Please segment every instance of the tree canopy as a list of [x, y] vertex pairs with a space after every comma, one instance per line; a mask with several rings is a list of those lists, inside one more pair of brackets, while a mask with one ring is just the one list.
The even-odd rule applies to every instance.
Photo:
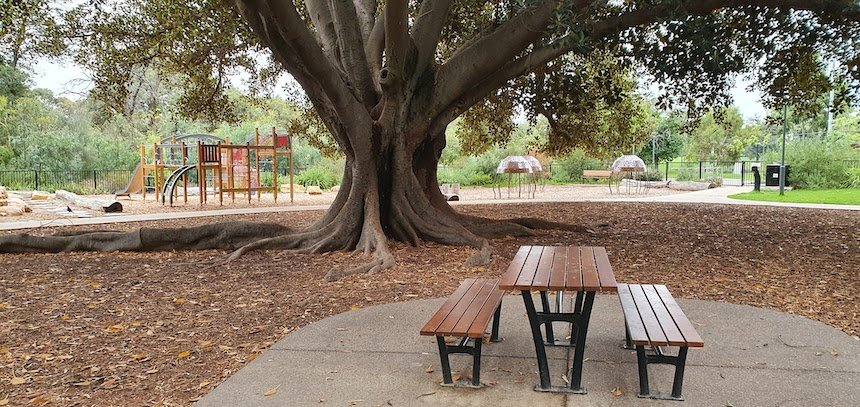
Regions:
[[[860, 79], [860, 5], [854, 0], [553, 0], [426, 0], [420, 1], [226, 0], [100, 0], [85, 3], [67, 12], [64, 29], [76, 61], [93, 70], [96, 83], [93, 93], [118, 112], [131, 93], [128, 80], [143, 68], [178, 74], [185, 91], [179, 100], [184, 114], [231, 118], [236, 108], [224, 95], [228, 75], [247, 70], [252, 89], [266, 89], [283, 71], [291, 74], [316, 114], [294, 129], [327, 129], [328, 145], [346, 157], [342, 188], [327, 214], [306, 230], [263, 238], [238, 249], [231, 258], [253, 249], [282, 248], [307, 251], [356, 250], [374, 254], [371, 262], [352, 271], [376, 271], [394, 264], [386, 243], [390, 238], [416, 245], [425, 240], [479, 248], [469, 264], [486, 262], [491, 251], [486, 237], [499, 234], [531, 235], [540, 227], [570, 227], [528, 219], [489, 221], [457, 213], [444, 201], [437, 184], [436, 167], [445, 144], [445, 128], [461, 115], [473, 146], [502, 142], [510, 135], [512, 113], [545, 116], [550, 124], [549, 152], [584, 147], [600, 152], [620, 138], [646, 139], [637, 116], [643, 112], [629, 75], [648, 77], [662, 88], [660, 106], [684, 105], [692, 113], [729, 103], [728, 89], [738, 74], [753, 75], [768, 107], [790, 104], [802, 111], [814, 96], [833, 89], [840, 99], [857, 98]], [[839, 61], [829, 78], [821, 73], [824, 61]], [[99, 246], [61, 241], [55, 249]]]

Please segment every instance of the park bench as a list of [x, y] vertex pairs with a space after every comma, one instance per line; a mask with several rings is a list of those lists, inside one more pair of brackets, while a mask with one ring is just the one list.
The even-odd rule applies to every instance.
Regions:
[[610, 193], [612, 193], [612, 184], [613, 170], [583, 170], [582, 177], [584, 179], [606, 179], [608, 183], [610, 189]]
[[[480, 364], [481, 348], [485, 331], [491, 317], [493, 321], [490, 342], [498, 341], [499, 320], [501, 311], [501, 303], [504, 292], [498, 288], [498, 279], [471, 278], [463, 281], [459, 287], [436, 312], [420, 331], [420, 335], [436, 336], [440, 356], [443, 375], [443, 385], [470, 387], [480, 387]], [[464, 353], [473, 355], [473, 370], [471, 384], [455, 385], [452, 379], [449, 357], [451, 353]], [[445, 341], [446, 337], [462, 338], [450, 345]]]
[[[704, 346], [703, 341], [671, 295], [665, 285], [618, 284], [618, 293], [625, 318], [625, 335], [627, 348], [636, 348], [639, 375], [640, 389], [638, 396], [644, 398], [675, 400], [684, 400], [681, 395], [685, 365], [688, 348], [700, 348]], [[669, 396], [650, 391], [647, 367], [651, 363], [675, 365], [675, 371], [672, 392]], [[660, 346], [675, 346], [679, 347], [677, 356], [666, 355], [661, 351]], [[646, 354], [646, 346], [654, 351]]]

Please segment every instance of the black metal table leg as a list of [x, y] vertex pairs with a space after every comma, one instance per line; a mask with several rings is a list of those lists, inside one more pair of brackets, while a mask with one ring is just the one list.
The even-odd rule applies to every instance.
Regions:
[[584, 360], [584, 350], [587, 336], [587, 332], [595, 295], [595, 291], [590, 291], [585, 294], [585, 298], [580, 316], [574, 324], [576, 332], [576, 347], [572, 364], [570, 371], [570, 381], [568, 386], [571, 392], [585, 394], [587, 390], [581, 385], [583, 358]]
[[[556, 343], [554, 336], [553, 326], [551, 322], [544, 325], [546, 339], [545, 344], [552, 346]], [[552, 311], [549, 304], [548, 295], [547, 291], [540, 291], [541, 302], [542, 308], [543, 313], [551, 313]]]
[[535, 389], [549, 390], [551, 386], [546, 353], [543, 337], [540, 330], [540, 323], [530, 291], [521, 291], [523, 298], [525, 307], [527, 312], [535, 346], [537, 362], [540, 379], [540, 384]]

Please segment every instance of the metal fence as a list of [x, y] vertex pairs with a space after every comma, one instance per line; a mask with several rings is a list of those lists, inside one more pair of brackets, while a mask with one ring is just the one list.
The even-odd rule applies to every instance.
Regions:
[[37, 190], [54, 191], [58, 189], [63, 189], [78, 193], [94, 194], [101, 193], [112, 193], [124, 187], [128, 182], [132, 174], [130, 170], [55, 170], [51, 171], [43, 170], [0, 170], [0, 184], [14, 190]]

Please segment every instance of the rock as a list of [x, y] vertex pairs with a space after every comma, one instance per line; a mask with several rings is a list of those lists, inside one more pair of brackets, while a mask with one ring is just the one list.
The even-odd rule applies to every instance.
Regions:
[[307, 189], [307, 193], [311, 195], [320, 195], [324, 192], [322, 190], [319, 186], [308, 186]]
[[35, 200], [47, 200], [50, 198], [50, 194], [48, 192], [42, 191], [33, 191], [30, 199]]
[[340, 187], [341, 186], [337, 185], [331, 188], [331, 192], [339, 192], [340, 188]]
[[[305, 187], [301, 185], [297, 184], [293, 184], [293, 191], [296, 193], [301, 193], [305, 192]], [[290, 184], [281, 184], [280, 187], [280, 192], [285, 193], [289, 193], [290, 189], [289, 188]]]

